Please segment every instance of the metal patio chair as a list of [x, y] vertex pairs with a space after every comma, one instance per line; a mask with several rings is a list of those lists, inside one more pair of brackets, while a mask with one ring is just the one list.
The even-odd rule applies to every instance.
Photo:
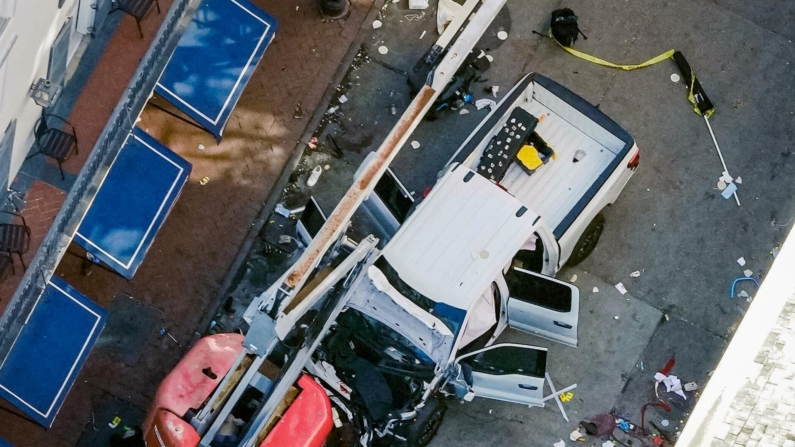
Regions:
[[[73, 150], [78, 155], [77, 138], [74, 126], [66, 120], [55, 115], [43, 114], [36, 123], [34, 127], [35, 145], [37, 151], [29, 155], [26, 159], [31, 158], [36, 155], [41, 154], [55, 159], [58, 163], [62, 179], [65, 180], [62, 165], [71, 155]], [[53, 126], [53, 124], [60, 124], [60, 126]]]
[[22, 224], [8, 223], [4, 223], [0, 224], [0, 252], [5, 252], [10, 260], [13, 273], [15, 274], [15, 270], [13, 264], [13, 260], [11, 257], [13, 253], [17, 254], [24, 270], [26, 270], [26, 266], [22, 257], [29, 249], [31, 233], [31, 229], [27, 225], [24, 218], [21, 213], [4, 210], [0, 210], [0, 212], [12, 215], [18, 217], [22, 220]]
[[140, 22], [144, 18], [154, 2], [156, 5], [158, 14], [162, 13], [161, 12], [158, 0], [115, 0], [116, 7], [111, 10], [109, 14], [117, 10], [120, 10], [135, 18], [139, 31], [140, 37], [144, 38], [142, 31]]

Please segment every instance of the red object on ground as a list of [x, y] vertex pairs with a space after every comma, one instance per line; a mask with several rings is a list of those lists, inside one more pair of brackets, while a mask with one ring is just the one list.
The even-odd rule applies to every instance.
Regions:
[[664, 375], [669, 375], [671, 371], [675, 364], [675, 358], [671, 358], [659, 372]]
[[431, 187], [426, 187], [426, 188], [423, 193], [422, 197], [425, 198], [429, 195], [432, 189]]
[[175, 415], [165, 410], [157, 410], [153, 418], [151, 431], [145, 431], [145, 440], [147, 446], [162, 447], [194, 447], [198, 445], [201, 439], [194, 428], [191, 425]]
[[273, 428], [259, 447], [323, 447], [332, 427], [332, 413], [330, 401], [324, 389], [308, 375], [302, 375], [297, 384], [302, 390], [280, 420]]
[[[143, 430], [148, 436], [154, 418], [164, 410], [171, 413], [178, 419], [185, 415], [190, 408], [200, 408], [203, 403], [210, 395], [232, 366], [239, 353], [243, 350], [244, 335], [234, 333], [210, 335], [201, 339], [195, 345], [166, 377], [159, 386], [149, 412], [144, 421]], [[210, 377], [201, 371], [209, 367], [216, 378]], [[196, 433], [188, 423], [187, 428]], [[187, 446], [192, 444], [180, 444]]]

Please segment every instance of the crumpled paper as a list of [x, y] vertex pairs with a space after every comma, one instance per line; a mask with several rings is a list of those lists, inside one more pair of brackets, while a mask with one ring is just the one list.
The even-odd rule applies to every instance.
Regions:
[[657, 382], [663, 383], [666, 387], [666, 392], [673, 392], [678, 395], [687, 400], [687, 398], [682, 388], [682, 385], [680, 380], [677, 376], [673, 375], [669, 375], [667, 376], [659, 372], [657, 372], [654, 377]]

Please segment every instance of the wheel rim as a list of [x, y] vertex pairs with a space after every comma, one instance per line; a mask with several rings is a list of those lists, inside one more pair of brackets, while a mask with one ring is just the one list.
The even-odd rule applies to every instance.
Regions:
[[594, 249], [603, 230], [604, 226], [603, 224], [596, 227], [595, 230], [587, 235], [583, 242], [583, 244], [579, 251], [581, 256], [587, 256]]
[[432, 437], [436, 430], [441, 419], [441, 412], [436, 412], [431, 418], [431, 420], [425, 425], [420, 438], [420, 445], [424, 445], [427, 441], [431, 440], [428, 438]]

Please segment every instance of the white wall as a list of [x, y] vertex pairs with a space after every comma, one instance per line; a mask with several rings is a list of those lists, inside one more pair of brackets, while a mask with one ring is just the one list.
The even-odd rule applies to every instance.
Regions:
[[[0, 0], [0, 3], [15, 3], [13, 18], [0, 36], [0, 53], [1, 55], [16, 35], [17, 38], [5, 63], [7, 67], [5, 81], [1, 84], [3, 89], [0, 107], [0, 133], [4, 132], [12, 119], [17, 119], [16, 137], [14, 142], [10, 168], [9, 183], [13, 180], [27, 155], [33, 141], [33, 126], [43, 110], [29, 96], [30, 86], [40, 78], [47, 76], [50, 47], [69, 16], [76, 16], [79, 0], [66, 0], [60, 10], [58, 6], [59, 0]], [[5, 185], [0, 185], [0, 192]], [[4, 165], [0, 169], [8, 169]]]

